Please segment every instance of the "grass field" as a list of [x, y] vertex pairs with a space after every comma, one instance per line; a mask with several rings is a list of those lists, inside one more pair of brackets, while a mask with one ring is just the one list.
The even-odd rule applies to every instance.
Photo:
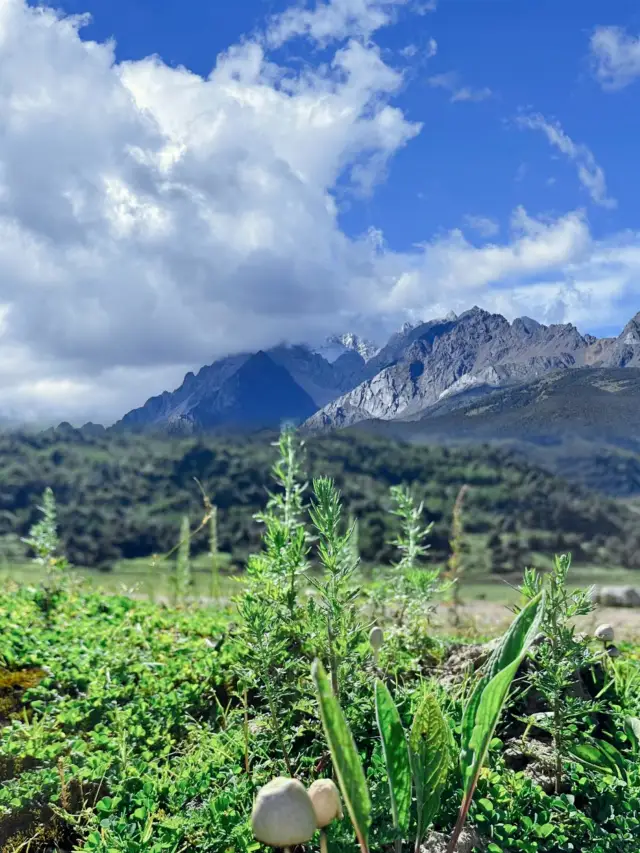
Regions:
[[[120, 560], [111, 571], [106, 572], [75, 566], [71, 571], [72, 575], [84, 581], [89, 588], [110, 593], [126, 594], [141, 598], [168, 602], [173, 598], [171, 581], [175, 568], [172, 562], [160, 560], [154, 567], [150, 559]], [[517, 587], [523, 575], [516, 572], [503, 575], [491, 574], [477, 565], [460, 578], [461, 599], [466, 603], [481, 602], [512, 603], [518, 599]], [[640, 586], [640, 572], [617, 567], [605, 568], [601, 566], [580, 565], [573, 568], [572, 578], [576, 586], [585, 587], [592, 585], [625, 585]], [[44, 576], [44, 570], [32, 561], [20, 563], [0, 564], [0, 583], [12, 581], [18, 583], [39, 584]], [[191, 595], [195, 600], [212, 598], [210, 560], [205, 556], [194, 558], [191, 563]], [[244, 582], [244, 573], [224, 568], [225, 559], [219, 575], [219, 596], [227, 601], [241, 592]], [[380, 573], [376, 566], [367, 566], [362, 570], [361, 583], [365, 587]], [[542, 570], [550, 568], [552, 562], [547, 555], [541, 555], [532, 561], [532, 565]]]

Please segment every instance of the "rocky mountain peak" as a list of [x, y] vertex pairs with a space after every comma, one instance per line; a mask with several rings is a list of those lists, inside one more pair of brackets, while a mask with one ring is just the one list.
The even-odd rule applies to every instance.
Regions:
[[342, 355], [349, 352], [355, 352], [366, 362], [375, 356], [380, 349], [375, 343], [356, 334], [351, 332], [329, 336], [321, 347], [317, 348], [316, 352], [324, 358], [330, 363], [334, 363]]

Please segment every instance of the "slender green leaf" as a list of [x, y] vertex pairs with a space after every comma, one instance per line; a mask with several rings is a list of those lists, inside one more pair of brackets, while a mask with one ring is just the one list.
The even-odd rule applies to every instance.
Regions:
[[438, 811], [441, 795], [452, 761], [452, 739], [450, 729], [437, 700], [431, 693], [425, 692], [414, 717], [409, 739], [410, 755], [417, 802], [417, 848], [424, 839], [427, 829]]
[[463, 713], [460, 760], [464, 791], [463, 800], [456, 825], [446, 853], [453, 853], [466, 819], [481, 770], [501, 712], [507, 697], [511, 683], [534, 638], [538, 632], [544, 612], [545, 594], [541, 591], [521, 610], [488, 661], [486, 674], [479, 681]]
[[493, 652], [487, 663], [487, 676], [492, 679], [499, 671], [503, 669], [526, 652], [539, 630], [543, 612], [540, 604], [544, 593], [540, 592], [537, 596], [531, 599], [520, 611], [503, 636], [500, 642]]
[[320, 660], [315, 660], [312, 667], [312, 674], [318, 698], [322, 723], [330, 750], [339, 786], [363, 853], [368, 852], [368, 837], [371, 820], [371, 801], [361, 761], [350, 730], [337, 700], [332, 691], [328, 677]]
[[464, 782], [465, 794], [469, 789], [470, 781], [476, 777], [485, 760], [486, 754], [511, 684], [520, 664], [520, 660], [516, 659], [489, 681], [483, 691], [478, 704], [474, 721], [474, 725], [468, 741], [468, 752], [470, 759], [465, 769]]
[[598, 772], [623, 778], [628, 777], [623, 757], [617, 749], [605, 741], [598, 740], [593, 743], [579, 743], [568, 746], [567, 750], [572, 758], [587, 768]]
[[404, 730], [398, 711], [390, 692], [383, 682], [377, 678], [375, 686], [375, 694], [376, 716], [389, 783], [394, 828], [399, 830], [400, 837], [406, 838], [409, 827], [412, 786], [409, 752]]
[[[465, 784], [465, 794], [470, 781], [476, 774], [474, 765], [478, 758], [482, 764], [486, 753], [478, 755], [471, 749], [471, 742], [477, 725], [479, 708], [487, 690], [498, 674], [508, 668], [514, 675], [535, 636], [538, 632], [543, 613], [542, 601], [544, 593], [540, 593], [522, 609], [509, 628], [487, 663], [487, 672], [479, 681], [464, 710], [462, 724], [461, 767]], [[487, 748], [490, 741], [510, 685], [509, 680], [495, 719], [486, 740]], [[477, 734], [474, 741], [480, 741]], [[495, 684], [504, 684], [502, 680]], [[489, 723], [489, 716], [484, 721]], [[514, 670], [513, 663], [517, 663]]]

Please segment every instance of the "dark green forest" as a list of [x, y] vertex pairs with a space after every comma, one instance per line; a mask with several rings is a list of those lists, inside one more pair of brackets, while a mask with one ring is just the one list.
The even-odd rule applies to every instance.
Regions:
[[[143, 557], [171, 550], [178, 538], [181, 515], [187, 512], [195, 526], [203, 516], [202, 496], [193, 477], [197, 477], [219, 511], [219, 546], [241, 568], [248, 553], [259, 546], [261, 529], [252, 516], [264, 507], [272, 484], [270, 470], [276, 456], [272, 435], [176, 439], [107, 433], [95, 434], [67, 428], [44, 433], [0, 435], [0, 543], [6, 560], [26, 555], [19, 540], [39, 518], [38, 506], [46, 486], [53, 488], [58, 508], [59, 533], [68, 559], [75, 565], [108, 570], [118, 559]], [[430, 541], [433, 561], [448, 557], [452, 507], [461, 485], [469, 484], [462, 515], [465, 534], [485, 536], [494, 572], [521, 568], [532, 553], [572, 552], [574, 562], [640, 568], [640, 526], [637, 514], [623, 504], [540, 470], [508, 450], [487, 446], [453, 448], [405, 444], [371, 436], [342, 433], [311, 439], [305, 445], [305, 469], [309, 478], [322, 474], [333, 477], [343, 494], [346, 509], [359, 519], [359, 544], [363, 561], [371, 565], [394, 559], [392, 517], [388, 515], [390, 485], [413, 484], [416, 496], [425, 502], [425, 520], [435, 522]], [[193, 539], [193, 553], [207, 550], [205, 535]]]

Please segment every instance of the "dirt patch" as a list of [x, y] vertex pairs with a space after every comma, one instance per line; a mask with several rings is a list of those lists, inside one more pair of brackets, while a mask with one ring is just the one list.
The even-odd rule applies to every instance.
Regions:
[[[513, 612], [504, 604], [486, 601], [474, 601], [465, 604], [459, 608], [457, 621], [450, 606], [441, 605], [435, 611], [434, 626], [439, 633], [450, 635], [454, 633], [471, 639], [475, 637], [479, 639], [497, 636], [505, 630], [513, 619]], [[627, 608], [597, 607], [593, 613], [576, 620], [577, 629], [592, 636], [597, 626], [604, 623], [610, 623], [614, 628], [617, 642], [640, 642], [640, 608]]]

